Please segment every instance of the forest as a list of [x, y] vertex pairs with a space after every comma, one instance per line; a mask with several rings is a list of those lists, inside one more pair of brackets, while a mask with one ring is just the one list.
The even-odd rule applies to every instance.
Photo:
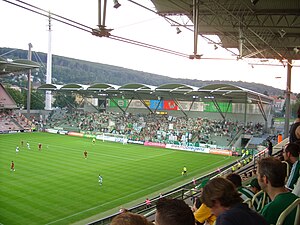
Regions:
[[[206, 80], [206, 81], [195, 79], [189, 79], [183, 78], [187, 75], [183, 74], [181, 79], [166, 76], [128, 69], [116, 66], [92, 62], [71, 58], [61, 56], [53, 55], [52, 62], [53, 63], [52, 70], [52, 83], [58, 84], [77, 83], [82, 84], [105, 83], [119, 85], [123, 85], [129, 83], [139, 83], [156, 86], [169, 83], [180, 83], [200, 87], [211, 84], [221, 83], [234, 85], [268, 95], [275, 95], [279, 96], [284, 95], [284, 90], [283, 90], [262, 84], [239, 81], [213, 80]], [[41, 84], [45, 83], [47, 53], [37, 52], [33, 52], [32, 56], [32, 60], [41, 64], [41, 68], [32, 74], [33, 78], [33, 86], [38, 86]], [[27, 59], [28, 51], [26, 50], [7, 48], [0, 48], [0, 54], [7, 59]], [[16, 76], [12, 79], [11, 77], [4, 77], [0, 78], [1, 82], [13, 84], [18, 86], [22, 86], [22, 76]]]

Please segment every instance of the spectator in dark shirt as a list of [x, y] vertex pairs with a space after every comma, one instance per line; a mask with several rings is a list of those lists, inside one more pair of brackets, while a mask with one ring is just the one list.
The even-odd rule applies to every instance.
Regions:
[[284, 150], [283, 151], [284, 160], [290, 164], [291, 165], [291, 169], [286, 185], [290, 190], [293, 190], [295, 185], [299, 179], [300, 173], [300, 162], [299, 158], [300, 150], [300, 145], [295, 142], [294, 143], [290, 143], [286, 145]]

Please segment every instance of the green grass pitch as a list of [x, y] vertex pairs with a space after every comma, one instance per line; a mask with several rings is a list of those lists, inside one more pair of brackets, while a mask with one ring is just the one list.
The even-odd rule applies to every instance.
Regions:
[[[20, 133], [0, 135], [0, 166], [0, 187], [0, 224], [8, 225], [17, 224], [70, 224], [123, 205], [135, 200], [158, 195], [161, 191], [192, 180], [193, 177], [198, 177], [234, 160], [232, 157], [171, 150], [130, 144], [124, 145], [120, 143], [115, 143], [98, 141], [93, 145], [90, 139], [43, 133]], [[188, 170], [188, 176], [180, 176], [184, 165]], [[15, 172], [10, 171], [10, 164], [13, 159], [15, 163]], [[99, 186], [98, 179], [99, 172], [103, 177], [103, 185]], [[83, 151], [88, 150], [88, 159], [84, 159]], [[38, 143], [42, 143], [43, 151], [38, 151]], [[26, 141], [30, 142], [31, 150], [26, 149]], [[19, 154], [15, 151], [17, 144], [20, 148]], [[21, 140], [24, 140], [24, 147], [21, 146]]]

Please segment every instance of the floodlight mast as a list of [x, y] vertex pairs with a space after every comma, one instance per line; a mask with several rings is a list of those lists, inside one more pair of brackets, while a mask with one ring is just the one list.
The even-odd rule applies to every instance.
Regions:
[[[27, 84], [28, 82], [27, 89], [28, 87], [27, 94], [27, 117], [30, 118], [30, 113], [31, 97], [31, 69], [29, 69], [27, 79], [28, 77], [28, 81]], [[28, 50], [28, 60], [30, 60], [31, 62], [32, 56], [32, 48], [33, 46], [30, 42], [28, 45], [29, 49]]]
[[[51, 31], [52, 33], [51, 24], [51, 15], [49, 11], [49, 15], [48, 34], [48, 45], [47, 62], [47, 67], [46, 80], [46, 84], [51, 84], [52, 82], [52, 55], [51, 46], [52, 40]], [[51, 91], [46, 90], [45, 103], [45, 110], [51, 110], [52, 108], [52, 95]]]

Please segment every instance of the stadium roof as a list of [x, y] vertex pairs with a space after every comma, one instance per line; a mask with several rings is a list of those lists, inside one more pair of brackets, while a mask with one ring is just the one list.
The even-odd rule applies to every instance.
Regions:
[[24, 71], [32, 69], [38, 68], [41, 66], [37, 63], [29, 60], [24, 59], [12, 60], [7, 60], [1, 57], [0, 58], [0, 76], [6, 75], [11, 73]]
[[[176, 1], [170, 0], [152, 0], [158, 14], [165, 16], [180, 16], [185, 15], [192, 21], [195, 34], [206, 35], [218, 35], [221, 42], [217, 43], [223, 47], [228, 48], [238, 48], [240, 57], [249, 58], [268, 58], [281, 60], [288, 59], [300, 60], [300, 0], [203, 0], [180, 0]], [[177, 25], [188, 28], [193, 28], [183, 23], [181, 18], [181, 23], [172, 23], [175, 27]], [[194, 45], [197, 46], [197, 40], [194, 40]]]
[[156, 86], [134, 83], [121, 86], [103, 83], [98, 83], [90, 85], [72, 84], [61, 85], [51, 84], [47, 84], [41, 85], [38, 89], [42, 90], [63, 91], [74, 91], [86, 96], [96, 97], [97, 96], [105, 96], [109, 98], [120, 98], [146, 100], [157, 100], [164, 99], [169, 100], [202, 101], [210, 101], [225, 102], [238, 103], [271, 104], [274, 100], [267, 96], [247, 89], [232, 85], [224, 84], [214, 84], [201, 87], [195, 87], [183, 84], [164, 84], [156, 87]]

